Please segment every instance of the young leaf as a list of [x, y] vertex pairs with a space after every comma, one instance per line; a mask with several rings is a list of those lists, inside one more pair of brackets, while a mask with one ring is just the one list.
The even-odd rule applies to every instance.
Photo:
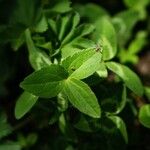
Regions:
[[75, 47], [74, 44], [78, 42], [77, 41], [84, 37], [85, 36], [89, 34], [94, 30], [94, 26], [90, 24], [84, 24], [82, 25], [81, 25], [73, 30], [73, 31], [66, 36], [61, 45], [61, 48], [62, 58], [66, 58], [66, 57], [70, 56], [76, 52], [77, 52], [83, 49], [83, 48], [79, 46], [80, 47]]
[[89, 34], [94, 30], [94, 26], [91, 24], [83, 24], [79, 26], [78, 27], [73, 29], [72, 32], [71, 32], [66, 36], [62, 42], [62, 45], [60, 46], [63, 46], [69, 43], [75, 41], [73, 40], [77, 40], [77, 39], [85, 36]]
[[62, 63], [62, 64], [71, 75], [70, 76], [78, 79], [82, 79], [87, 77], [91, 75], [97, 70], [98, 70], [99, 66], [99, 64], [101, 61], [101, 54], [100, 52], [96, 52], [93, 47], [93, 49], [88, 50], [77, 53], [72, 56], [69, 57], [65, 59]]
[[33, 95], [32, 94], [27, 92], [23, 92], [22, 94], [17, 101], [15, 108], [15, 115], [16, 119], [19, 119], [23, 117], [33, 106], [36, 102], [37, 102], [38, 98], [37, 96]]
[[57, 31], [58, 33], [57, 29], [57, 25], [56, 21], [55, 21], [52, 19], [48, 19], [48, 24], [50, 27], [51, 32], [52, 30], [53, 35], [57, 36], [55, 35], [58, 34]]
[[23, 89], [37, 96], [44, 97], [49, 97], [47, 98], [54, 97], [62, 90], [64, 79], [66, 79], [68, 77], [68, 73], [66, 72], [64, 68], [58, 65], [51, 65], [48, 67], [46, 67], [34, 72], [30, 75], [24, 79], [24, 80], [20, 85]]
[[71, 44], [73, 47], [78, 48], [81, 50], [82, 49], [87, 49], [93, 47], [95, 47], [95, 42], [89, 39], [83, 38], [82, 37], [76, 40], [72, 43]]
[[65, 94], [68, 98], [72, 105], [82, 112], [92, 117], [96, 118], [100, 118], [101, 114], [101, 110], [96, 97], [94, 93], [91, 90], [88, 85], [81, 81], [73, 78], [68, 78], [70, 79], [67, 79], [64, 85], [64, 89], [63, 90]]
[[32, 67], [36, 70], [41, 69], [43, 67], [49, 66], [51, 63], [50, 59], [47, 54], [43, 51], [39, 50], [41, 49], [36, 48], [31, 37], [31, 34], [28, 28], [25, 33], [26, 37], [26, 41], [29, 53], [29, 59]]
[[95, 47], [95, 42], [94, 42], [91, 40], [85, 38], [79, 37], [81, 38], [78, 38], [74, 40], [70, 43], [69, 43], [62, 48], [62, 58], [66, 58], [73, 55], [78, 52], [80, 52], [84, 49], [88, 49], [94, 47]]
[[98, 71], [95, 72], [101, 77], [106, 78], [108, 76], [108, 72], [106, 66], [104, 62], [101, 62], [99, 65]]
[[59, 21], [57, 23], [57, 30], [58, 38], [61, 42], [67, 35], [71, 35], [74, 31], [75, 28], [78, 24], [80, 20], [80, 17], [78, 13], [75, 13], [68, 16], [69, 15], [67, 15], [63, 17], [61, 17]]
[[142, 125], [148, 128], [150, 128], [150, 104], [145, 104], [147, 105], [143, 105], [140, 109], [139, 114], [139, 120]]
[[72, 73], [70, 77], [76, 78], [78, 79], [82, 79], [86, 78], [91, 75], [96, 71], [99, 69], [99, 65], [101, 61], [101, 53], [95, 53], [93, 56], [86, 61], [77, 69]]
[[42, 33], [40, 32], [45, 32], [48, 28], [48, 24], [45, 16], [43, 15], [38, 23], [35, 25], [34, 30], [37, 32]]
[[76, 66], [76, 68], [74, 68], [75, 69], [79, 68], [83, 63], [87, 60], [95, 53], [94, 50], [95, 49], [90, 49], [88, 50], [83, 50], [77, 53], [76, 53], [73, 55], [66, 58], [62, 61], [62, 66], [67, 70], [69, 70], [67, 71], [71, 74], [73, 72], [73, 68], [74, 67]]
[[123, 137], [126, 143], [128, 143], [128, 137], [125, 123], [124, 122], [120, 117], [116, 116], [110, 116], [107, 118], [111, 119], [116, 126], [118, 130], [119, 130]]
[[127, 67], [123, 65], [113, 62], [107, 62], [106, 65], [108, 69], [112, 71], [120, 77], [124, 82], [126, 86], [136, 94], [140, 96], [143, 94], [143, 86], [140, 79], [139, 78], [134, 72]]
[[99, 42], [102, 46], [103, 52], [102, 50], [103, 56], [103, 60], [107, 60], [111, 59], [116, 55], [117, 47], [117, 41], [116, 41], [117, 39], [115, 30], [113, 26], [109, 20], [108, 18], [104, 17], [99, 19], [95, 22], [96, 30], [93, 35], [93, 39], [97, 40], [97, 42]]

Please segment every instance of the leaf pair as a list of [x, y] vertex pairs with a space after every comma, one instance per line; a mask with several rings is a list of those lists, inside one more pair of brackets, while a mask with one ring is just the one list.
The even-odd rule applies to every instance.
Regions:
[[62, 66], [53, 64], [48, 67], [43, 68], [37, 71], [36, 71], [30, 75], [21, 83], [21, 87], [27, 91], [37, 96], [49, 98], [57, 96], [60, 92], [63, 92], [68, 98], [68, 99], [72, 104], [75, 107], [84, 113], [95, 118], [100, 117], [100, 108], [98, 104], [97, 99], [93, 92], [91, 90], [89, 86], [83, 82], [79, 80], [87, 77], [91, 75], [97, 70], [97, 66], [99, 66], [99, 62], [101, 59], [101, 53], [97, 52], [96, 53], [93, 49], [91, 50], [84, 51], [67, 58], [62, 62]]
[[[59, 71], [63, 68], [55, 64], [55, 69], [61, 69], [56, 72], [53, 70], [54, 66], [53, 64], [52, 66], [45, 68], [42, 69], [36, 72], [35, 72], [29, 76], [21, 83], [21, 87], [22, 87], [29, 92], [30, 92], [37, 96], [44, 97], [52, 97], [56, 96], [62, 91], [67, 96], [69, 101], [71, 102], [73, 106], [80, 110], [80, 111], [93, 117], [100, 117], [100, 109], [96, 98], [94, 94], [88, 86], [88, 85], [81, 81], [73, 78], [70, 78], [66, 80], [67, 76], [67, 74], [64, 69], [63, 72]], [[60, 74], [57, 73], [61, 72]], [[19, 111], [19, 110], [20, 109], [16, 110]], [[52, 74], [49, 73], [51, 72]]]

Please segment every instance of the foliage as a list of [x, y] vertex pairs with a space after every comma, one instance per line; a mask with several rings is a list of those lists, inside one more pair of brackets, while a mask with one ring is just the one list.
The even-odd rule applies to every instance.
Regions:
[[[56, 0], [52, 1], [46, 0], [14, 0], [12, 6], [9, 6], [10, 11], [7, 15], [6, 10], [1, 9], [0, 13], [5, 14], [6, 18], [1, 18], [0, 29], [0, 66], [4, 69], [0, 71], [0, 96], [5, 100], [12, 96], [7, 90], [5, 83], [14, 80], [18, 82], [12, 82], [14, 90], [12, 91], [17, 93], [11, 97], [13, 103], [10, 110], [4, 107], [5, 103], [0, 106], [0, 149], [10, 149], [14, 150], [29, 149], [46, 150], [50, 149], [75, 150], [75, 149], [90, 150], [104, 149], [109, 150], [124, 149], [132, 142], [130, 136], [130, 124], [126, 118], [133, 115], [132, 124], [138, 117], [138, 122], [145, 127], [150, 128], [150, 107], [148, 103], [150, 96], [150, 87], [145, 84], [135, 72], [134, 64], [139, 63], [139, 53], [147, 43], [148, 32], [146, 28], [138, 31], [134, 34], [134, 30], [137, 23], [147, 19], [147, 7], [150, 3], [148, 0], [138, 0], [136, 3], [132, 0], [124, 0], [124, 4], [127, 8], [123, 11], [119, 12], [112, 16], [105, 9], [98, 5], [91, 3], [83, 4], [71, 2], [67, 0]], [[136, 101], [146, 97], [146, 102], [142, 102], [140, 106], [136, 104]], [[0, 7], [7, 5], [5, 1], [1, 0]], [[8, 57], [13, 62], [12, 57], [14, 57], [14, 63], [8, 63]], [[19, 78], [20, 71], [24, 71], [23, 72]], [[13, 108], [14, 114], [11, 113]]]

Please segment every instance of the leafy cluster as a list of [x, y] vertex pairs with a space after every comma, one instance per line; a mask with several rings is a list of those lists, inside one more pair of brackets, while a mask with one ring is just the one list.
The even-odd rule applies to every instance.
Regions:
[[[139, 58], [138, 53], [147, 43], [146, 39], [148, 34], [146, 29], [142, 31], [138, 31], [134, 39], [131, 40], [132, 32], [137, 22], [145, 20], [147, 16], [146, 8], [149, 4], [149, 0], [139, 0], [135, 2], [134, 0], [124, 0], [127, 9], [112, 16], [103, 8], [95, 4], [90, 3], [85, 5], [77, 4], [73, 5], [67, 0], [57, 0], [51, 1], [45, 0], [41, 1], [33, 0], [16, 0], [14, 8], [11, 15], [5, 23], [0, 25], [0, 37], [1, 49], [9, 44], [16, 53], [23, 50], [28, 51], [28, 59], [32, 69], [32, 73], [27, 72], [27, 77], [20, 83], [20, 87], [24, 90], [16, 102], [14, 110], [16, 119], [34, 119], [36, 123], [34, 131], [37, 133], [31, 133], [25, 136], [21, 133], [17, 133], [17, 141], [9, 141], [5, 142], [5, 138], [11, 134], [17, 132], [17, 127], [13, 128], [7, 121], [5, 113], [0, 114], [0, 138], [2, 138], [2, 143], [0, 149], [10, 149], [19, 150], [23, 148], [29, 149], [32, 147], [45, 150], [50, 149], [57, 149], [72, 150], [76, 149], [89, 150], [106, 149], [110, 150], [119, 149], [124, 149], [128, 143], [128, 134], [126, 125], [127, 124], [124, 114], [128, 115], [128, 108], [134, 114], [134, 118], [138, 118], [139, 122], [146, 127], [150, 128], [150, 104], [141, 105], [140, 110], [134, 104], [135, 99], [140, 98], [144, 95], [149, 99], [150, 88], [143, 85], [139, 77], [126, 63], [137, 64]], [[43, 130], [57, 130], [53, 132], [46, 133], [49, 138], [46, 144], [40, 139]], [[45, 144], [44, 147], [39, 146], [41, 142]], [[4, 83], [5, 79], [0, 82]], [[85, 141], [89, 138], [89, 142]], [[51, 134], [55, 135], [52, 138]]]

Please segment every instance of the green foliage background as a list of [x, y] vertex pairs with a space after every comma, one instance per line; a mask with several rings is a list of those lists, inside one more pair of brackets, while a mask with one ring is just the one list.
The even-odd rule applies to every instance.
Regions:
[[96, 150], [100, 149], [105, 150], [115, 150], [134, 149], [145, 150], [150, 148], [149, 143], [150, 131], [149, 133], [150, 123], [150, 74], [140, 74], [137, 68], [142, 56], [148, 54], [149, 46], [149, 37], [150, 29], [149, 14], [150, 0], [125, 0], [119, 1], [115, 0], [101, 1], [83, 1], [55, 0], [51, 1], [47, 0], [0, 0], [0, 103], [0, 150], [19, 150], [23, 149], [28, 150], [32, 149], [41, 150]]

